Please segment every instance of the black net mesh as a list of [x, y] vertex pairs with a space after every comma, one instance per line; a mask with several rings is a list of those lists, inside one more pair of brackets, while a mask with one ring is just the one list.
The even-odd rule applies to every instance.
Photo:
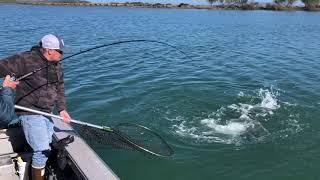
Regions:
[[157, 134], [151, 130], [145, 127], [136, 124], [126, 123], [121, 123], [115, 127], [117, 133], [121, 136], [127, 138], [129, 142], [130, 140], [138, 149], [146, 151], [151, 151], [148, 153], [150, 153], [161, 156], [169, 156], [173, 154], [173, 151], [163, 138], [162, 138]]
[[90, 127], [85, 125], [77, 125], [78, 131], [83, 138], [91, 143], [97, 143], [101, 145], [108, 146], [115, 148], [121, 148], [133, 150], [138, 150], [150, 153], [159, 156], [171, 156], [173, 153], [173, 151], [163, 138], [162, 139], [159, 135], [147, 128], [136, 124], [126, 123], [121, 123], [115, 127], [112, 131]]
[[116, 134], [110, 131], [108, 131], [101, 129], [96, 128], [89, 126], [76, 124], [76, 128], [81, 136], [87, 141], [91, 144], [97, 144], [109, 147], [110, 148], [119, 148], [133, 150], [133, 148], [131, 144], [129, 144]]

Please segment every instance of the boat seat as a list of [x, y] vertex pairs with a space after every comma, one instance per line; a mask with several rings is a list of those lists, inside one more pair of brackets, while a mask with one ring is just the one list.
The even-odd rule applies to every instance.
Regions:
[[15, 169], [14, 164], [10, 156], [9, 155], [5, 155], [0, 157], [0, 179], [11, 180], [19, 180], [19, 177], [14, 173], [16, 172]]
[[28, 147], [27, 143], [26, 141], [21, 127], [15, 127], [17, 128], [1, 129], [0, 132], [0, 157], [3, 156], [10, 155], [8, 156], [14, 157], [20, 152], [25, 152], [25, 151]]

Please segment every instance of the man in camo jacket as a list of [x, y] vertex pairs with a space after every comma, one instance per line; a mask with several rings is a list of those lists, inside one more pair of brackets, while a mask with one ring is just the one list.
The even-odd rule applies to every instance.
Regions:
[[[63, 40], [52, 34], [48, 34], [43, 37], [37, 46], [32, 47], [30, 51], [22, 52], [22, 53], [11, 56], [0, 61], [0, 76], [2, 77], [8, 74], [14, 74], [18, 77], [43, 67], [47, 67], [20, 81], [19, 85], [16, 89], [16, 94], [15, 103], [22, 106], [50, 113], [56, 108], [64, 122], [70, 122], [70, 116], [66, 110], [64, 90], [63, 70], [62, 66], [59, 62], [63, 54], [62, 49], [64, 45]], [[52, 141], [53, 129], [53, 121], [44, 116], [28, 112], [16, 111], [16, 113], [22, 122], [23, 130], [27, 141], [33, 150], [32, 163], [32, 178], [36, 180], [40, 180], [44, 179], [44, 169], [51, 149], [49, 145]]]

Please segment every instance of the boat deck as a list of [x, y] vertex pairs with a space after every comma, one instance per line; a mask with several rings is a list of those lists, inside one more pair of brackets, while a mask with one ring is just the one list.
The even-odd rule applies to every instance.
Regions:
[[[55, 126], [54, 130], [53, 141], [57, 141], [70, 135], [74, 135], [74, 142], [70, 143], [65, 147], [67, 154], [67, 158], [68, 164], [76, 175], [77, 179], [94, 180], [119, 180], [119, 178], [103, 160], [92, 150], [82, 138], [77, 135], [70, 125], [64, 123], [57, 119], [53, 119]], [[30, 164], [32, 154], [26, 142], [21, 128], [12, 128], [8, 129], [0, 129], [0, 179], [13, 180], [20, 179], [16, 173], [15, 160], [16, 157], [20, 156], [26, 161]]]
[[71, 126], [57, 119], [53, 119], [55, 126], [54, 140], [59, 140], [71, 134], [75, 136], [74, 142], [70, 144], [66, 147], [67, 152], [70, 159], [76, 167], [85, 179], [100, 180], [117, 180], [119, 179], [116, 175], [110, 168], [86, 143], [83, 139], [76, 135], [74, 131]]

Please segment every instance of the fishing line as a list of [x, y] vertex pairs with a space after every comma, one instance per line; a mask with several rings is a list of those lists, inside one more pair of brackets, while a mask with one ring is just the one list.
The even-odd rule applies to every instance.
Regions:
[[[186, 53], [174, 46], [164, 42], [153, 40], [137, 39], [139, 40], [128, 40], [115, 42], [107, 44], [100, 45], [84, 50], [74, 54], [61, 59], [60, 62], [78, 55], [89, 52], [93, 50], [99, 49], [102, 48], [119, 44], [127, 43], [140, 42], [151, 42], [160, 44], [165, 45], [174, 49], [182, 54], [187, 58], [190, 60], [192, 59], [186, 54]], [[33, 71], [19, 77], [14, 80], [19, 81], [20, 81], [34, 74], [35, 73], [40, 71], [46, 68], [51, 65], [46, 65], [46, 66], [33, 70]]]

